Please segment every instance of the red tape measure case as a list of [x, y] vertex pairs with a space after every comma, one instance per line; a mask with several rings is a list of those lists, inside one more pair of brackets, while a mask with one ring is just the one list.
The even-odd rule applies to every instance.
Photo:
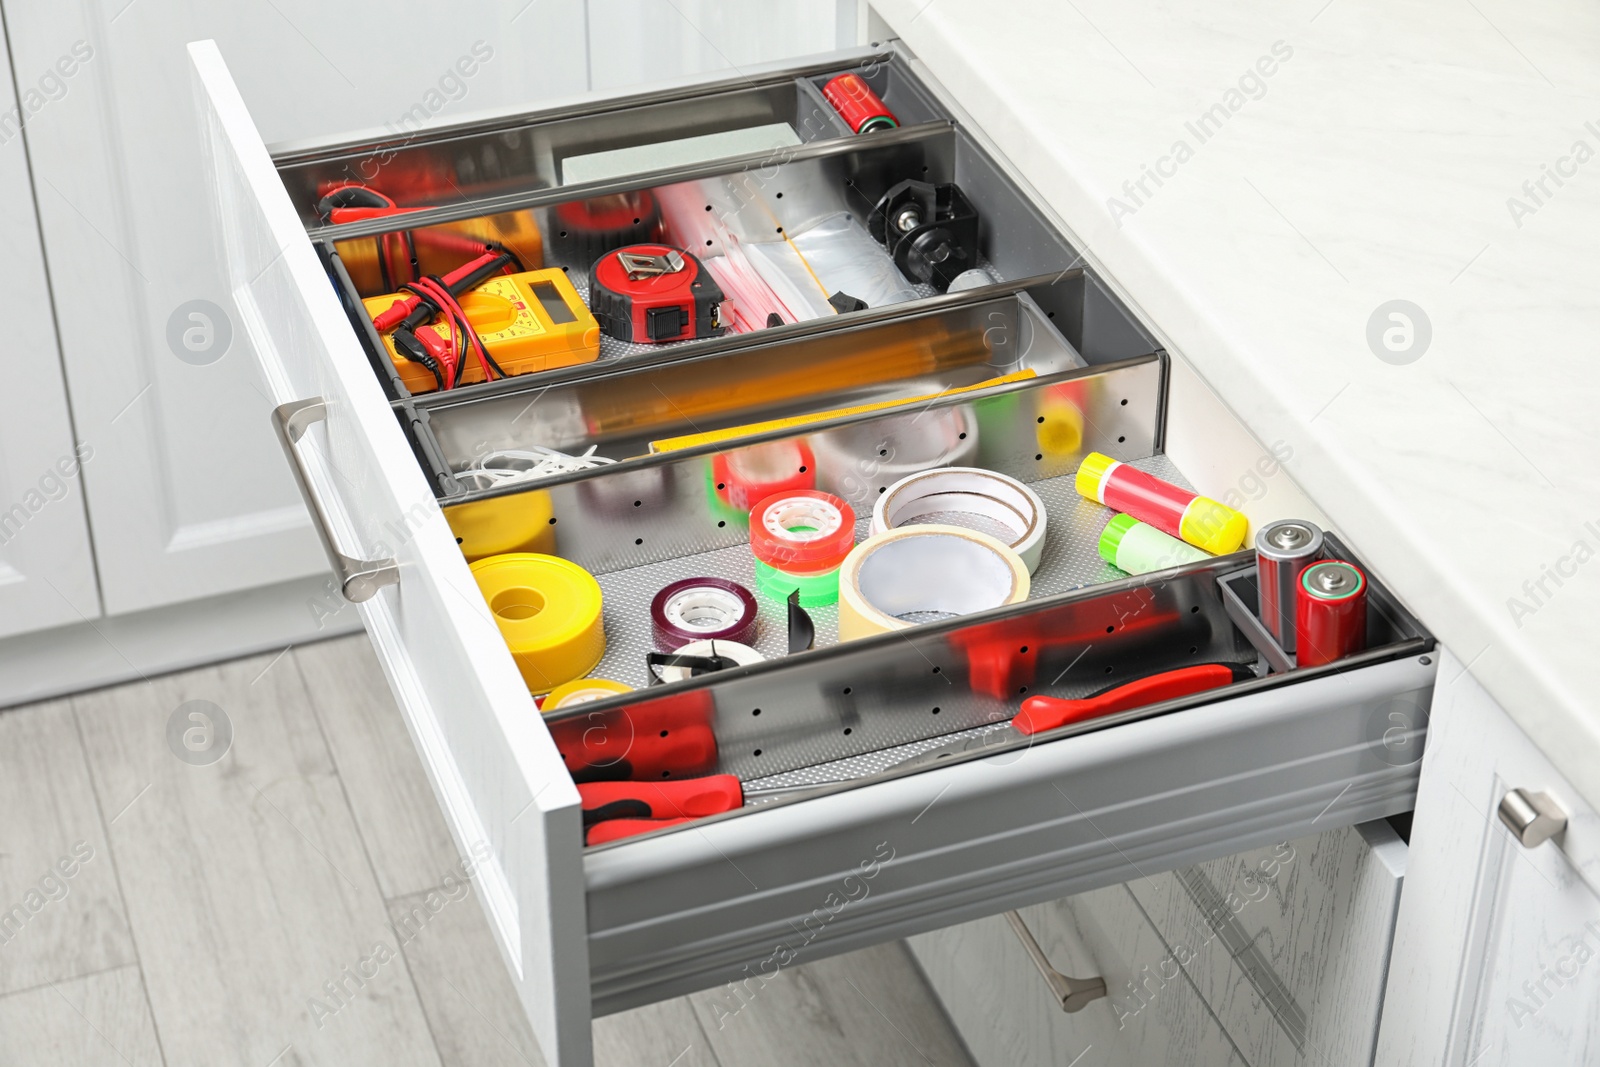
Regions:
[[598, 259], [590, 273], [590, 309], [606, 335], [632, 343], [660, 343], [716, 336], [725, 331], [720, 312], [725, 296], [694, 254], [663, 245], [641, 244], [618, 249]]

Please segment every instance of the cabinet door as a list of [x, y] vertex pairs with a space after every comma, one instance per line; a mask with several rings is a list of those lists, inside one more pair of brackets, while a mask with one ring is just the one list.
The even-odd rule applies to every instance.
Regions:
[[[32, 135], [36, 120], [58, 94], [59, 72], [27, 68], [14, 79], [4, 54], [0, 57], [0, 200], [0, 281], [7, 295], [7, 406], [0, 420], [0, 637], [79, 621], [101, 614], [83, 502], [84, 459], [105, 458], [104, 440], [76, 442], [66, 398], [29, 172], [24, 124]], [[24, 94], [20, 103], [12, 86]]]
[[[1411, 841], [1410, 867], [1402, 896], [1377, 1055], [1378, 1064], [1513, 1065], [1592, 1064], [1600, 1058], [1600, 848], [1600, 819], [1454, 657], [1446, 653], [1441, 663]], [[1536, 847], [1524, 848], [1495, 814], [1509, 789], [1548, 793], [1568, 816], [1566, 830]]]
[[[37, 90], [43, 104], [28, 119], [28, 139], [78, 435], [96, 447], [86, 482], [107, 613], [120, 613], [324, 572], [326, 565], [266, 420], [269, 403], [221, 267], [184, 48], [189, 40], [214, 36], [236, 57], [241, 86], [269, 141], [384, 126], [400, 134], [487, 108], [583, 92], [588, 80], [583, 41], [583, 0], [540, 0], [536, 3], [385, 4], [377, 17], [367, 7], [288, 0], [264, 4], [176, 4], [98, 0], [60, 0], [54, 3], [5, 3], [18, 87]], [[13, 303], [10, 326], [20, 310], [46, 308], [43, 291]], [[15, 459], [21, 477], [37, 479], [46, 459]], [[71, 446], [64, 440], [42, 450], [49, 461]], [[25, 420], [44, 413], [24, 402]], [[64, 517], [72, 508], [56, 505], [50, 517]], [[26, 204], [26, 192], [5, 201]]]

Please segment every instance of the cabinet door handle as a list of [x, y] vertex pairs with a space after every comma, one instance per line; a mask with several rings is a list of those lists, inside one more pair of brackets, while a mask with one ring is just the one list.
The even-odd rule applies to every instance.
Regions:
[[284, 404], [274, 409], [272, 420], [280, 444], [289, 460], [302, 496], [312, 513], [313, 524], [339, 581], [342, 595], [350, 602], [357, 603], [370, 599], [382, 586], [398, 583], [400, 575], [397, 561], [393, 558], [362, 560], [344, 554], [335, 543], [325, 507], [316, 493], [297, 444], [309, 426], [326, 418], [326, 403], [320, 396]]
[[1107, 996], [1107, 985], [1102, 977], [1076, 978], [1063, 975], [1052, 966], [1023, 919], [1016, 910], [1004, 913], [1022, 946], [1049, 987], [1053, 998], [1059, 1001], [1062, 1010], [1070, 1014], [1079, 1011], [1092, 1001]]
[[1513, 788], [1504, 796], [1498, 807], [1498, 816], [1524, 848], [1535, 848], [1566, 828], [1568, 820], [1567, 814], [1547, 792], [1532, 793], [1520, 788]]

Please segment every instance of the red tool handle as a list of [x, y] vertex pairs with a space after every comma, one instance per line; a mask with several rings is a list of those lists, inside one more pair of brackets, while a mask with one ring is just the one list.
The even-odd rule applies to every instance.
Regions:
[[587, 845], [596, 845], [645, 833], [693, 820], [686, 818], [666, 819], [620, 819], [601, 822], [592, 826], [587, 830], [585, 840]]
[[[374, 317], [374, 327], [381, 333], [386, 332], [398, 325], [420, 304], [420, 299], [414, 295], [410, 295], [394, 303], [388, 309]], [[486, 251], [482, 255], [446, 274], [441, 278], [447, 288], [452, 291], [454, 286], [480, 268], [486, 266], [501, 254], [493, 251]]]
[[716, 763], [717, 751], [715, 735], [707, 725], [694, 724], [668, 729], [664, 738], [660, 732], [630, 731], [619, 725], [601, 729], [582, 718], [550, 723], [552, 734], [570, 773], [593, 781], [623, 779], [654, 781], [669, 777], [687, 778], [710, 769]]
[[409, 208], [394, 206], [348, 206], [346, 207], [332, 207], [328, 213], [328, 222], [334, 225], [390, 216], [420, 210], [420, 208]]
[[1228, 684], [1254, 675], [1248, 669], [1225, 664], [1206, 664], [1167, 671], [1116, 686], [1092, 697], [1077, 699], [1066, 699], [1047, 696], [1032, 696], [1023, 701], [1021, 709], [1012, 721], [1012, 726], [1025, 735], [1031, 735], [1100, 716], [1166, 701]]
[[740, 780], [732, 775], [722, 774], [696, 778], [655, 782], [628, 781], [581, 783], [577, 785], [585, 814], [594, 814], [614, 804], [618, 807], [640, 805], [637, 817], [658, 820], [679, 817], [700, 817], [738, 809], [744, 804]]

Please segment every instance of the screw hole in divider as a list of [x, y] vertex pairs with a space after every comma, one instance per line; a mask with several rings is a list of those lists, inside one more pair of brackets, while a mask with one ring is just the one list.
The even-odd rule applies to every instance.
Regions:
[[934, 715], [940, 714], [941, 710], [940, 706], [936, 706], [931, 709], [931, 713]]
[[634, 542], [636, 546], [641, 545], [644, 543], [642, 538], [636, 538]]

